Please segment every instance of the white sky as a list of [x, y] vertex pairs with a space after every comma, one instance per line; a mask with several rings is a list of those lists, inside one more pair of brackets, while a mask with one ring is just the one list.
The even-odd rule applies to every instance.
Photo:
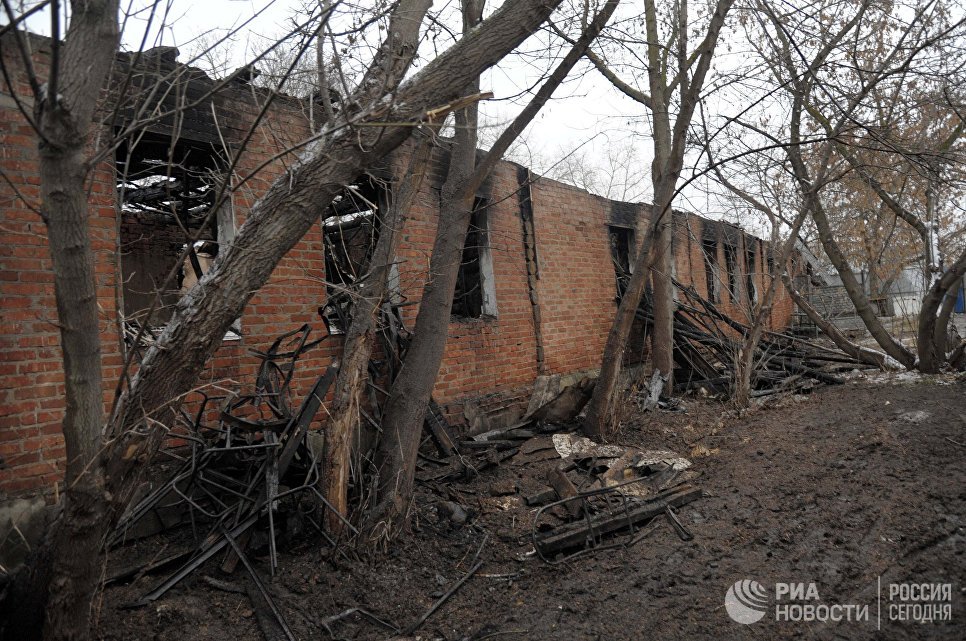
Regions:
[[[583, 60], [577, 71], [582, 71], [557, 90], [555, 97], [540, 113], [524, 135], [526, 147], [515, 152], [515, 160], [535, 166], [556, 160], [572, 152], [590, 159], [603, 158], [616, 149], [618, 157], [628, 138], [636, 145], [636, 174], [644, 178], [627, 187], [628, 199], [646, 200], [650, 197], [649, 170], [651, 148], [645, 108], [618, 92]], [[300, 0], [168, 0], [163, 2], [154, 18], [151, 37], [145, 44], [145, 48], [163, 45], [180, 47], [182, 61], [186, 61], [194, 39], [205, 31], [236, 28], [251, 20], [234, 41], [234, 50], [240, 53], [236, 67], [244, 63], [244, 54], [262, 38], [268, 38], [285, 31], [289, 20], [300, 4]], [[483, 105], [483, 115], [502, 123], [512, 117], [525, 103], [527, 96], [512, 98], [532, 84], [556, 62], [508, 60], [482, 77], [482, 89], [494, 91], [495, 100]], [[676, 207], [711, 217], [727, 217], [726, 206], [713, 199], [708, 199], [701, 188], [688, 188], [675, 203]], [[135, 7], [123, 36], [123, 48], [139, 50], [149, 15], [143, 8], [151, 4], [148, 0], [122, 0], [122, 7]], [[40, 14], [27, 23], [33, 31], [49, 34], [49, 14]], [[619, 12], [626, 16], [636, 10], [633, 1], [625, 0]], [[433, 5], [435, 10], [454, 0], [437, 0]], [[165, 10], [164, 23], [170, 25], [158, 32], [157, 27]], [[527, 163], [526, 149], [540, 159]], [[600, 160], [598, 170], [608, 175], [607, 164]], [[374, 0], [362, 0], [359, 4], [370, 5]], [[497, 0], [491, 0], [490, 5], [499, 6]], [[30, 2], [13, 3], [28, 6]], [[685, 175], [691, 174], [686, 166]]]

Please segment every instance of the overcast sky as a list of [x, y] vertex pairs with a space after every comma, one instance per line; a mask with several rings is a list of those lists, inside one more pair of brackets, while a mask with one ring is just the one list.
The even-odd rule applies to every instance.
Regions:
[[[628, 152], [628, 139], [634, 146], [633, 171], [639, 178], [611, 196], [643, 201], [650, 197], [649, 170], [651, 143], [645, 109], [616, 90], [584, 61], [576, 74], [561, 87], [524, 134], [525, 147], [514, 150], [514, 159], [541, 168], [571, 153], [597, 165], [603, 182], [613, 174], [606, 159], [615, 157], [619, 163]], [[237, 53], [237, 67], [244, 63], [246, 53], [262, 39], [272, 37], [286, 30], [301, 3], [297, 0], [170, 0], [163, 6], [165, 29], [157, 31], [162, 16], [155, 14], [154, 26], [145, 46], [173, 45], [181, 48], [181, 60], [185, 61], [189, 52], [197, 49], [196, 38], [203, 33], [241, 27], [232, 47]], [[491, 121], [507, 121], [524, 105], [528, 96], [520, 94], [535, 83], [554, 63], [548, 54], [546, 60], [521, 58], [509, 59], [482, 78], [483, 89], [494, 91], [494, 99], [482, 107], [483, 114]], [[714, 217], [734, 218], [725, 205], [705, 197], [702, 187], [706, 181], [698, 181], [695, 188], [686, 189], [675, 203], [675, 207]], [[148, 11], [136, 9], [151, 5], [147, 0], [122, 0], [122, 5], [135, 7], [124, 31], [122, 47], [131, 50], [140, 49], [149, 16]], [[49, 15], [39, 15], [28, 23], [35, 32], [49, 34]], [[625, 2], [620, 10], [625, 17], [635, 10], [635, 3]], [[436, 0], [433, 10], [446, 6], [446, 0]], [[527, 163], [526, 149], [538, 157]]]

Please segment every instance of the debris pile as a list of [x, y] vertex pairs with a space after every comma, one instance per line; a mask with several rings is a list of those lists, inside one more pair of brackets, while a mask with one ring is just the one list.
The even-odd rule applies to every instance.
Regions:
[[600, 445], [586, 438], [567, 433], [558, 433], [547, 439], [559, 461], [548, 469], [546, 478], [551, 490], [526, 498], [528, 505], [540, 506], [533, 519], [531, 534], [535, 550], [545, 562], [559, 562], [590, 550], [631, 545], [642, 537], [642, 527], [656, 517], [666, 515], [678, 533], [686, 540], [693, 538], [676, 519], [673, 509], [700, 498], [702, 490], [689, 484], [698, 477], [690, 469], [690, 461], [670, 451], [630, 448], [614, 445]]
[[[675, 285], [681, 294], [674, 316], [674, 331], [675, 391], [702, 390], [709, 395], [726, 397], [731, 395], [743, 338], [751, 331], [750, 327], [724, 314], [711, 302], [700, 296], [694, 288], [675, 281]], [[753, 361], [752, 384], [752, 397], [791, 392], [809, 392], [817, 383], [840, 384], [845, 381], [835, 373], [867, 367], [840, 351], [791, 334], [765, 330], [757, 346]], [[645, 299], [636, 312], [637, 318], [645, 323], [645, 331], [649, 332], [654, 319], [649, 299]]]
[[[471, 480], [486, 470], [504, 464], [546, 468], [547, 489], [522, 497], [524, 504], [536, 509], [532, 520], [531, 537], [536, 555], [548, 563], [557, 563], [585, 552], [635, 544], [640, 539], [645, 525], [656, 517], [666, 516], [676, 533], [685, 541], [693, 538], [676, 517], [674, 509], [700, 498], [702, 490], [690, 484], [698, 475], [690, 469], [692, 462], [673, 452], [597, 444], [589, 439], [564, 430], [560, 424], [526, 418], [522, 422], [465, 439], [454, 446], [454, 454], [444, 461], [425, 455], [417, 479], [446, 493], [438, 484]], [[456, 524], [466, 520], [466, 511], [457, 503], [443, 501], [436, 508]], [[489, 493], [496, 497], [517, 494], [517, 486], [505, 488], [493, 486]], [[441, 432], [449, 435], [449, 429], [442, 420], [436, 427]], [[552, 404], [566, 394], [562, 392], [547, 403]], [[578, 411], [581, 403], [571, 406]], [[436, 442], [441, 455], [444, 449]]]
[[[240, 561], [253, 582], [252, 603], [261, 622], [279, 629], [286, 638], [295, 639], [249, 558], [253, 552], [267, 554], [271, 573], [275, 575], [279, 540], [294, 537], [310, 527], [332, 542], [322, 526], [322, 511], [331, 508], [320, 491], [320, 458], [309, 440], [309, 429], [338, 370], [333, 364], [318, 378], [297, 409], [292, 408], [290, 387], [298, 358], [325, 339], [309, 341], [311, 328], [307, 325], [279, 337], [265, 352], [253, 351], [261, 360], [254, 393], [222, 397], [204, 396], [194, 416], [182, 415], [185, 428], [179, 435], [187, 444], [164, 451], [176, 461], [174, 472], [139, 501], [124, 515], [109, 544], [115, 545], [176, 523], [190, 523], [197, 546], [143, 567], [124, 570], [109, 579], [116, 582], [139, 574], [177, 567], [173, 573], [131, 606], [145, 605], [157, 599], [219, 553], [223, 554], [221, 569], [230, 574]], [[215, 425], [209, 425], [206, 419], [216, 403], [222, 404]]]

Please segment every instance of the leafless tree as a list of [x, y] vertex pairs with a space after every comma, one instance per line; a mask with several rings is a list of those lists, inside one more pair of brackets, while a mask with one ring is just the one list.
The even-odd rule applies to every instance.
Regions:
[[[141, 361], [139, 369], [124, 388], [110, 417], [104, 413], [96, 296], [85, 184], [90, 166], [87, 150], [95, 108], [118, 49], [118, 3], [114, 0], [74, 0], [66, 33], [62, 35], [60, 2], [50, 2], [53, 18], [51, 67], [46, 81], [30, 72], [34, 111], [23, 113], [36, 130], [41, 158], [41, 209], [54, 261], [54, 275], [68, 399], [63, 426], [67, 449], [67, 470], [62, 513], [49, 550], [50, 565], [37, 561], [32, 578], [42, 591], [33, 594], [31, 608], [45, 613], [44, 639], [85, 639], [89, 637], [89, 605], [96, 585], [99, 544], [123, 511], [139, 478], [172, 423], [173, 413], [250, 297], [266, 282], [277, 263], [320, 218], [334, 198], [365, 169], [404, 142], [431, 111], [442, 114], [473, 80], [524, 40], [548, 17], [559, 1], [535, 0], [505, 3], [473, 31], [427, 63], [407, 80], [430, 0], [401, 0], [390, 6], [387, 28], [347, 96], [344, 106], [303, 151], [299, 162], [269, 188], [253, 209], [228, 250], [220, 253], [206, 276], [180, 300], [169, 323]], [[24, 18], [5, 3], [9, 22], [14, 26]], [[23, 46], [25, 68], [33, 70], [28, 49]]]
[[[722, 28], [733, 4], [732, 0], [720, 0], [708, 10], [703, 28], [697, 26], [689, 14], [690, 4], [684, 0], [674, 3], [665, 15], [660, 14], [654, 0], [644, 0], [644, 33], [634, 38], [621, 38], [622, 42], [640, 43], [638, 57], [646, 60], [647, 89], [642, 89], [624, 80], [607, 60], [595, 52], [588, 56], [602, 74], [626, 95], [638, 102], [650, 111], [653, 133], [653, 160], [651, 164], [653, 203], [649, 232], [646, 236], [608, 336], [603, 355], [600, 376], [587, 409], [584, 429], [591, 438], [604, 439], [612, 432], [618, 396], [618, 375], [633, 321], [649, 276], [653, 283], [654, 327], [652, 335], [652, 360], [654, 368], [670, 377], [673, 367], [673, 347], [672, 222], [671, 209], [684, 161], [692, 117], [700, 99]], [[692, 49], [692, 37], [698, 27], [704, 34]]]
[[[482, 158], [477, 160], [477, 116], [474, 104], [456, 113], [456, 135], [447, 177], [441, 192], [440, 217], [430, 263], [430, 277], [423, 291], [412, 342], [402, 369], [393, 383], [384, 413], [383, 436], [377, 455], [379, 470], [379, 494], [370, 520], [369, 531], [376, 541], [391, 536], [405, 524], [411, 499], [419, 437], [427, 407], [443, 356], [461, 256], [472, 214], [477, 191], [509, 147], [547, 102], [609, 20], [618, 4], [618, 0], [607, 0], [591, 19], [580, 36], [525, 108], [509, 125]], [[465, 4], [464, 28], [472, 28], [482, 10], [482, 1], [473, 0]], [[478, 90], [478, 79], [467, 86], [470, 94]]]
[[[938, 369], [935, 345], [937, 311], [949, 287], [962, 275], [960, 259], [940, 271], [925, 298], [919, 322], [919, 355], [891, 335], [877, 316], [843, 244], [856, 233], [832, 222], [842, 202], [854, 208], [862, 197], [890, 213], [910, 234], [889, 237], [893, 243], [902, 238], [921, 242], [920, 249], [910, 253], [931, 256], [931, 216], [927, 197], [916, 202], [906, 173], [895, 179], [889, 173], [916, 172], [917, 159], [949, 157], [963, 127], [947, 117], [945, 131], [933, 131], [913, 146], [903, 141], [895, 122], [884, 127], [883, 115], [916, 111], [924, 94], [915, 88], [936, 78], [955, 78], [955, 73], [939, 73], [944, 57], [934, 55], [955, 45], [962, 37], [962, 17], [953, 18], [941, 3], [904, 7], [866, 2], [851, 7], [832, 2], [812, 7], [780, 9], [768, 3], [759, 3], [740, 16], [748, 31], [748, 39], [768, 73], [760, 91], [774, 113], [787, 113], [787, 119], [769, 118], [769, 112], [747, 112], [732, 118], [722, 129], [736, 127], [759, 142], [770, 153], [780, 149], [782, 170], [797, 191], [796, 224], [803, 214], [814, 225], [821, 247], [839, 274], [859, 316], [884, 353], [859, 347], [848, 340], [792, 289], [802, 308], [842, 349], [859, 359], [885, 367], [901, 366], [932, 371]], [[759, 186], [749, 191], [733, 171], [716, 172], [722, 183], [758, 210], [775, 212], [774, 199]], [[927, 194], [931, 183], [928, 172], [924, 172]], [[933, 96], [945, 92], [933, 86]], [[945, 338], [945, 319], [940, 334]], [[796, 227], [788, 217], [784, 223]]]

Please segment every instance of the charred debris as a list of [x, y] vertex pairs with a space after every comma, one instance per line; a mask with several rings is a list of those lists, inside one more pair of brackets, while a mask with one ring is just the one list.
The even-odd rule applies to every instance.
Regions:
[[[344, 533], [336, 540], [324, 529], [324, 512], [333, 510], [321, 492], [323, 431], [314, 430], [339, 367], [330, 364], [296, 405], [291, 381], [301, 358], [331, 336], [313, 340], [308, 324], [279, 336], [266, 350], [251, 350], [260, 361], [252, 393], [204, 396], [192, 415], [182, 410], [180, 423], [164, 453], [168, 459], [124, 517], [108, 543], [115, 547], [168, 530], [180, 529], [181, 551], [113, 572], [107, 583], [124, 582], [143, 575], [156, 576], [156, 584], [130, 607], [144, 606], [161, 598], [189, 575], [202, 572], [202, 581], [217, 589], [247, 592], [266, 638], [295, 639], [267, 584], [278, 569], [280, 549], [313, 534], [336, 555], [352, 555], [356, 524], [342, 517]], [[522, 553], [553, 565], [578, 556], [635, 544], [664, 522], [685, 542], [694, 538], [674, 512], [703, 495], [690, 461], [673, 452], [596, 443], [578, 434], [575, 420], [592, 393], [593, 381], [587, 378], [556, 393], [545, 393], [530, 406], [537, 408], [514, 425], [470, 436], [453, 427], [435, 401], [427, 409], [416, 481], [437, 498], [436, 515], [460, 527], [473, 518], [473, 511], [459, 502], [460, 493], [451, 489], [505, 465], [522, 466], [543, 479], [546, 489], [523, 497], [516, 486], [491, 487], [491, 496], [515, 496], [531, 513], [529, 545]], [[747, 327], [725, 315], [691, 288], [679, 285], [680, 301], [675, 317], [675, 391], [727, 396], [734, 373], [740, 340]], [[858, 366], [843, 353], [789, 334], [767, 332], [759, 345], [753, 382], [755, 396], [809, 392], [816, 385], [842, 382], [835, 372]], [[386, 306], [381, 323], [380, 358], [370, 363], [370, 408], [362, 409], [364, 422], [378, 431], [382, 384], [399, 370], [409, 339], [397, 307]], [[666, 394], [663, 378], [656, 374], [631, 396], [641, 411], [687, 411], [683, 402]], [[395, 632], [405, 631], [369, 612], [352, 609], [324, 620], [326, 630], [350, 615]], [[418, 627], [480, 567], [480, 562], [414, 626]], [[646, 299], [637, 313], [646, 330], [652, 318]], [[320, 311], [328, 323], [343, 310], [335, 305]], [[249, 579], [243, 589], [232, 576], [240, 566]]]

